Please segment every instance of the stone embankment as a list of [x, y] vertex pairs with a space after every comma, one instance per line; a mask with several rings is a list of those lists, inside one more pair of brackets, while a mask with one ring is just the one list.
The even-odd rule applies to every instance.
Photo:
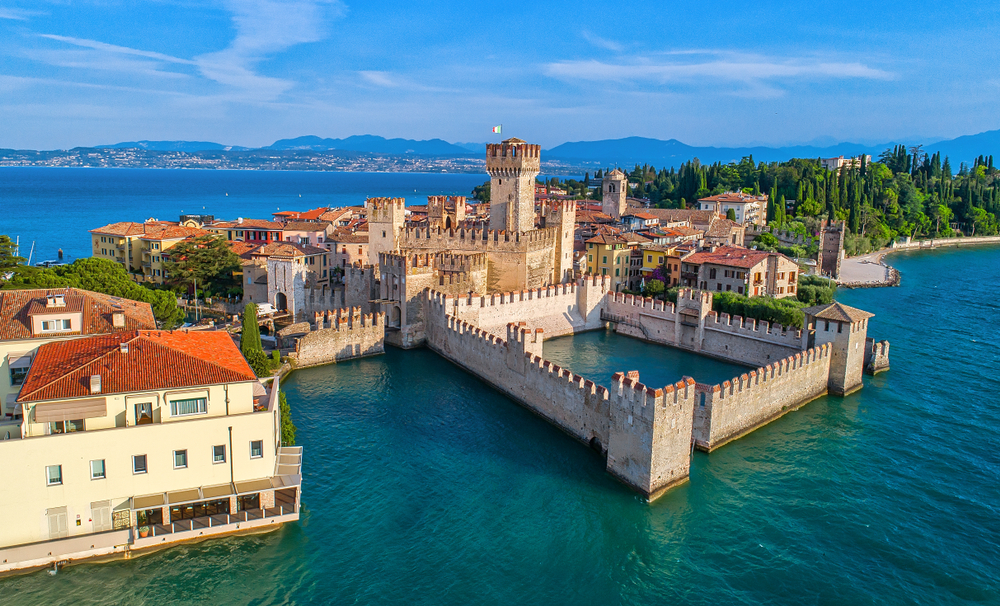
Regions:
[[894, 242], [892, 246], [869, 254], [843, 259], [838, 285], [847, 288], [870, 288], [892, 286], [898, 286], [901, 280], [898, 270], [885, 262], [885, 258], [889, 253], [903, 251], [933, 250], [938, 248], [992, 245], [1000, 245], [1000, 236], [983, 236], [977, 237], [942, 238], [922, 240], [907, 240], [903, 242]]

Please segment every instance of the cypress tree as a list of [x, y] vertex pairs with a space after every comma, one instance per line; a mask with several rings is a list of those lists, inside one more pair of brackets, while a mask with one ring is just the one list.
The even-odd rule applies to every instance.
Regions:
[[263, 351], [257, 317], [257, 309], [255, 303], [249, 303], [244, 308], [242, 320], [242, 329], [240, 347], [241, 352], [251, 367], [258, 376], [263, 376], [269, 374], [269, 366], [266, 356]]

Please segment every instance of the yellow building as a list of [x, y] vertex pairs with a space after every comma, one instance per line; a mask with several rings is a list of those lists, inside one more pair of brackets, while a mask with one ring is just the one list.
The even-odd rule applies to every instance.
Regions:
[[17, 399], [24, 412], [20, 440], [0, 441], [0, 458], [5, 461], [4, 498], [0, 499], [0, 519], [19, 521], [15, 524], [0, 524], [0, 572], [101, 555], [123, 554], [136, 549], [250, 529], [273, 528], [284, 522], [298, 519], [301, 449], [281, 447], [277, 381], [268, 389], [258, 380], [227, 333], [135, 330], [68, 341], [49, 342], [39, 347]]
[[185, 239], [210, 233], [202, 229], [181, 226], [175, 223], [150, 220], [144, 223], [124, 222], [111, 224], [91, 231], [93, 257], [109, 259], [122, 264], [136, 281], [163, 284], [166, 277], [163, 265], [165, 259], [162, 253]]
[[619, 291], [628, 287], [631, 249], [627, 240], [618, 235], [600, 234], [586, 240], [587, 268], [587, 273], [594, 275], [610, 276], [613, 290]]
[[655, 270], [659, 269], [661, 274], [664, 278], [665, 287], [669, 288], [678, 284], [680, 276], [680, 263], [681, 255], [676, 246], [658, 246], [654, 245], [641, 250], [642, 259], [641, 274], [645, 281], [652, 279]]

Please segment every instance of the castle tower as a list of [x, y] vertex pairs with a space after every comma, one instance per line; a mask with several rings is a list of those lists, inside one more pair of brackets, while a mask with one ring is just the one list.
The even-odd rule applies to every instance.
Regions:
[[428, 224], [432, 227], [438, 227], [442, 229], [456, 229], [464, 222], [466, 214], [466, 198], [463, 196], [428, 196]]
[[489, 229], [513, 232], [523, 232], [535, 229], [534, 181], [540, 171], [540, 146], [531, 144], [516, 138], [511, 138], [499, 144], [487, 144], [487, 154], [486, 163], [487, 173], [491, 176], [490, 215]]
[[626, 201], [628, 189], [628, 177], [618, 168], [606, 174], [603, 180], [602, 185], [603, 200], [602, 205], [602, 212], [612, 217], [616, 220], [620, 220], [626, 209]]
[[378, 267], [380, 253], [398, 251], [400, 234], [404, 224], [405, 212], [404, 208], [405, 202], [403, 198], [368, 198], [365, 205], [367, 212], [369, 232], [368, 263], [373, 266]]
[[843, 256], [846, 231], [846, 222], [824, 220], [821, 227], [820, 242], [817, 263], [817, 268], [821, 275], [825, 275], [835, 278], [839, 278], [839, 273]]
[[576, 203], [572, 201], [556, 201], [547, 208], [544, 214], [544, 227], [549, 228], [553, 227], [559, 229], [553, 254], [553, 275], [552, 282], [558, 284], [572, 280], [574, 276], [573, 257], [573, 250], [575, 227]]
[[829, 392], [838, 395], [846, 395], [861, 388], [866, 352], [867, 323], [873, 314], [835, 302], [830, 304], [811, 307], [804, 309], [806, 329], [803, 333], [803, 348], [807, 349], [829, 343], [831, 347], [830, 369], [828, 388]]

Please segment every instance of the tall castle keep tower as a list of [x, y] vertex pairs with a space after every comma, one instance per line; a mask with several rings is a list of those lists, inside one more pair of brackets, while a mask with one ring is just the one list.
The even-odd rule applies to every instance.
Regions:
[[378, 267], [380, 253], [395, 252], [399, 246], [400, 233], [404, 224], [405, 214], [403, 198], [368, 198], [365, 204], [367, 213], [369, 229], [369, 239], [368, 256], [370, 265]]
[[540, 171], [540, 146], [531, 144], [516, 138], [511, 138], [499, 144], [487, 144], [487, 156], [486, 163], [487, 173], [491, 176], [490, 211], [489, 229], [511, 232], [525, 232], [535, 229], [534, 192], [535, 179]]
[[628, 188], [628, 178], [621, 170], [617, 168], [611, 172], [606, 174], [603, 180], [602, 185], [603, 200], [602, 205], [602, 212], [612, 217], [616, 220], [620, 220], [626, 209], [626, 200]]
[[817, 269], [821, 275], [826, 275], [838, 279], [843, 255], [846, 232], [846, 222], [825, 220], [821, 225], [820, 242], [817, 264]]

